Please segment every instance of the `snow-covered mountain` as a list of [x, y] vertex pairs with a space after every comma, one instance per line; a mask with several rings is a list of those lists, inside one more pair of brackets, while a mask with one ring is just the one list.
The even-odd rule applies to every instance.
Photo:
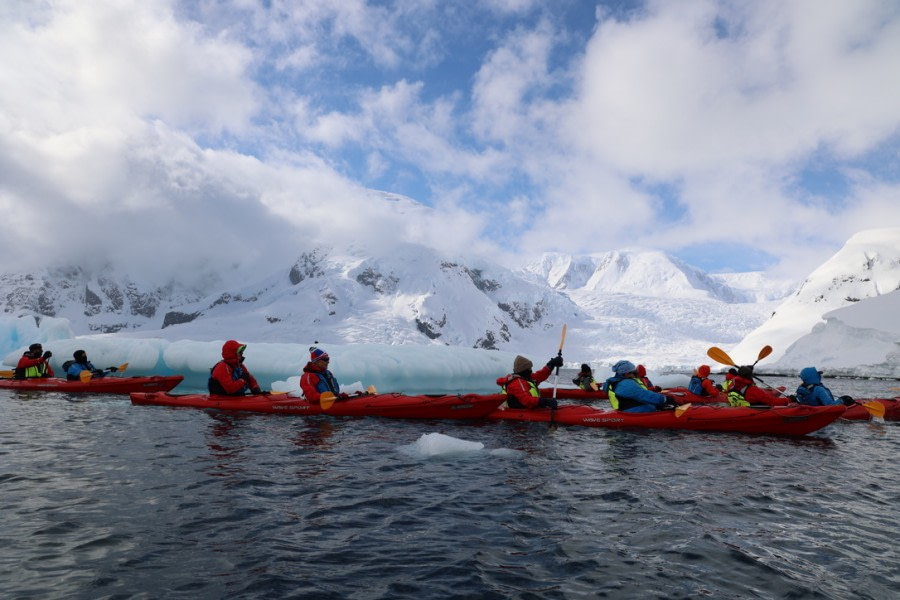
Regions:
[[449, 257], [425, 246], [406, 244], [380, 257], [366, 249], [342, 250], [321, 247], [301, 254], [296, 260], [239, 286], [224, 287], [212, 272], [189, 284], [173, 281], [163, 286], [141, 283], [108, 267], [100, 276], [78, 269], [59, 269], [38, 273], [0, 276], [0, 293], [5, 314], [35, 314], [67, 318], [75, 334], [106, 333], [129, 337], [155, 337], [204, 341], [232, 338], [243, 340], [308, 344], [318, 340], [327, 343], [437, 344], [527, 353], [540, 360], [555, 353], [563, 324], [569, 325], [564, 354], [570, 363], [611, 363], [623, 357], [654, 367], [689, 367], [704, 361], [708, 346], [734, 344], [765, 320], [773, 306], [764, 302], [746, 302], [749, 295], [659, 252], [623, 251], [584, 257], [550, 255], [520, 271], [514, 271], [482, 259]]
[[[761, 346], [770, 345], [775, 349], [767, 363], [775, 362], [788, 352], [790, 346], [824, 322], [826, 315], [839, 308], [859, 303], [861, 311], [865, 311], [866, 299], [876, 298], [900, 289], [900, 228], [887, 228], [861, 232], [851, 237], [838, 252], [809, 275], [797, 291], [777, 308], [771, 318], [751, 333], [733, 348], [731, 357], [739, 363], [756, 356]], [[797, 366], [792, 358], [778, 364]], [[829, 351], [823, 347], [822, 356]]]
[[634, 251], [616, 251], [577, 257], [553, 253], [545, 254], [541, 260], [526, 267], [528, 271], [538, 274], [552, 287], [559, 290], [579, 290], [644, 296], [707, 299], [715, 299], [724, 302], [752, 302], [751, 296], [738, 291], [677, 259], [659, 251], [638, 250]]

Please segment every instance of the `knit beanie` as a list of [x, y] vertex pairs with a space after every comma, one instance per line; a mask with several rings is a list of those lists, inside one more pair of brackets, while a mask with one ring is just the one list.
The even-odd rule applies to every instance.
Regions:
[[514, 360], [513, 369], [513, 373], [518, 374], [532, 369], [533, 365], [532, 361], [518, 354]]
[[329, 360], [330, 358], [328, 354], [323, 350], [314, 346], [310, 347], [310, 362], [314, 362], [318, 360]]
[[635, 372], [637, 368], [634, 364], [629, 361], [625, 360], [621, 360], [617, 362], [612, 366], [613, 372], [618, 376], [624, 375], [630, 373]]

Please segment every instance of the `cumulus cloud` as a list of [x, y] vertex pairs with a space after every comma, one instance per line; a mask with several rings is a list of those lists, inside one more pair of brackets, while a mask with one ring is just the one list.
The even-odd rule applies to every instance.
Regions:
[[[101, 4], [51, 0], [42, 3], [12, 2], [0, 8], [0, 53], [18, 58], [0, 62], [0, 246], [6, 263], [19, 267], [111, 257], [160, 275], [214, 265], [269, 265], [318, 244], [344, 240], [378, 243], [420, 241], [447, 251], [479, 251], [495, 257], [553, 250], [589, 253], [635, 244], [678, 252], [701, 247], [747, 248], [769, 256], [771, 268], [808, 270], [859, 229], [900, 224], [895, 165], [900, 147], [900, 8], [888, 1], [802, 2], [649, 1], [630, 11], [601, 7], [588, 22], [576, 4], [501, 0], [471, 6], [436, 2], [229, 2], [127, 1]], [[371, 189], [413, 195], [424, 207], [408, 208]], [[839, 190], [813, 189], [806, 181], [822, 173], [840, 182]]]

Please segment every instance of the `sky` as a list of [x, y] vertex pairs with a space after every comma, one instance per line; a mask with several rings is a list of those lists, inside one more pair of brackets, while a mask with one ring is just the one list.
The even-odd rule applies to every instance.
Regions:
[[[9, 0], [0, 4], [0, 54], [0, 98], [0, 260], [6, 269], [30, 269], [67, 262], [98, 269], [111, 260], [151, 279], [213, 268], [243, 270], [285, 262], [319, 244], [354, 243], [384, 248], [397, 241], [429, 244], [447, 253], [479, 253], [515, 266], [544, 251], [579, 254], [634, 247], [663, 250], [709, 272], [764, 270], [801, 280], [859, 230], [900, 225], [900, 8], [894, 0], [625, 1], [603, 2], [516, 0], [253, 1], [249, 0], [139, 1]], [[428, 209], [412, 209], [372, 190], [409, 197]]]

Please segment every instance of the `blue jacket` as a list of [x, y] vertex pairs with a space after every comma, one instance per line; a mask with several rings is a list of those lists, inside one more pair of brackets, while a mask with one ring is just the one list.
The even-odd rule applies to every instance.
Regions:
[[834, 398], [830, 390], [821, 383], [821, 376], [815, 367], [807, 367], [802, 369], [800, 375], [803, 383], [798, 388], [796, 393], [797, 401], [802, 404], [816, 406], [824, 406], [828, 405], [841, 404], [841, 401]]
[[659, 409], [666, 403], [666, 397], [662, 394], [648, 390], [643, 387], [632, 378], [616, 376], [606, 380], [602, 388], [608, 392], [611, 386], [619, 403], [621, 411], [630, 413], [645, 412], [651, 412]]
[[92, 363], [89, 360], [86, 364], [84, 363], [73, 362], [66, 370], [67, 380], [79, 380], [82, 371], [89, 371], [92, 373], [92, 377], [101, 377], [105, 376], [105, 372], [102, 370], [96, 369]]

